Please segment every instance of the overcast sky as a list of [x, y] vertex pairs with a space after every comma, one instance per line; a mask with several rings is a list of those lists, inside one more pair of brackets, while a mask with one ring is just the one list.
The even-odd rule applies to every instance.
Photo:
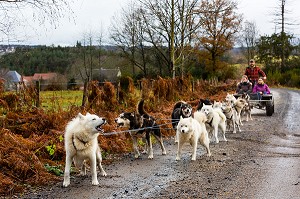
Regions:
[[[111, 22], [111, 18], [118, 13], [120, 13], [122, 7], [126, 6], [130, 0], [75, 0], [74, 4], [71, 5], [75, 15], [71, 19], [67, 17], [59, 20], [58, 27], [55, 28], [46, 24], [45, 26], [35, 25], [32, 27], [27, 27], [24, 31], [22, 28], [21, 32], [25, 32], [27, 36], [26, 41], [21, 44], [37, 45], [35, 44], [46, 45], [74, 46], [76, 42], [82, 40], [84, 34], [91, 32], [94, 34], [100, 33], [103, 29], [107, 43], [108, 41], [108, 36], [107, 31]], [[244, 14], [244, 20], [255, 22], [260, 35], [270, 34], [274, 33], [276, 27], [273, 22], [275, 9], [277, 9], [280, 2], [280, 0], [237, 0], [238, 4], [238, 12]], [[286, 0], [286, 9], [290, 12], [286, 16], [294, 23], [300, 23], [300, 16], [299, 12], [300, 4], [300, 0]], [[295, 36], [300, 37], [300, 26], [295, 26], [287, 27], [287, 30], [294, 34]], [[6, 44], [9, 42], [3, 39], [1, 44]], [[276, 32], [280, 32], [278, 28]]]

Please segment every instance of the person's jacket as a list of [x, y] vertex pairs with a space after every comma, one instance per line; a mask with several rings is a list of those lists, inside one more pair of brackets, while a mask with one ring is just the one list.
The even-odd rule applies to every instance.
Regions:
[[270, 94], [270, 90], [267, 84], [263, 83], [265, 84], [256, 84], [253, 89], [253, 93], [262, 92], [268, 94]]
[[248, 94], [252, 92], [252, 83], [249, 81], [245, 82], [240, 82], [237, 86], [236, 93], [242, 94], [244, 93], [248, 93]]
[[251, 82], [257, 82], [257, 81], [260, 76], [265, 77], [266, 77], [266, 75], [259, 67], [255, 66], [254, 67], [248, 66], [245, 71], [245, 74]]

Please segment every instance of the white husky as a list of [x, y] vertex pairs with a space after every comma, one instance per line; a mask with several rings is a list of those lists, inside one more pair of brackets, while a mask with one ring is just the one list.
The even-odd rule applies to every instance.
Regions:
[[220, 128], [222, 132], [224, 141], [228, 141], [227, 140], [225, 136], [226, 130], [226, 117], [222, 111], [220, 110], [222, 109], [215, 109], [211, 106], [213, 105], [203, 105], [202, 109], [200, 110], [206, 115], [207, 119], [206, 123], [205, 121], [207, 131], [214, 136], [216, 144], [217, 143], [219, 143], [218, 134], [218, 129]]
[[70, 169], [73, 160], [75, 165], [81, 169], [80, 173], [85, 176], [86, 170], [84, 161], [87, 159], [90, 161], [91, 170], [92, 174], [92, 185], [98, 185], [99, 183], [97, 177], [97, 173], [96, 168], [97, 162], [102, 175], [103, 176], [107, 175], [103, 168], [101, 164], [102, 158], [100, 149], [97, 138], [100, 132], [104, 130], [100, 127], [105, 124], [106, 120], [97, 116], [97, 115], [87, 113], [86, 116], [79, 113], [78, 116], [68, 123], [65, 130], [65, 140], [66, 160], [63, 186], [65, 187], [69, 186], [70, 182]]
[[183, 118], [181, 117], [177, 127], [178, 145], [176, 160], [180, 160], [181, 159], [181, 155], [183, 144], [187, 142], [190, 143], [193, 148], [192, 151], [192, 156], [191, 160], [196, 160], [196, 154], [198, 142], [200, 139], [200, 144], [204, 146], [206, 148], [207, 154], [208, 156], [212, 156], [211, 155], [209, 147], [209, 141], [208, 134], [205, 128], [205, 124], [201, 125], [198, 121], [191, 117], [187, 118]]

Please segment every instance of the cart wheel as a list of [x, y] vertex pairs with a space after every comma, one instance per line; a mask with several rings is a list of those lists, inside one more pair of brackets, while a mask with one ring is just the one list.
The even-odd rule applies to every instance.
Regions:
[[272, 116], [272, 115], [274, 112], [274, 104], [270, 101], [271, 102], [266, 102], [266, 115], [268, 116]]

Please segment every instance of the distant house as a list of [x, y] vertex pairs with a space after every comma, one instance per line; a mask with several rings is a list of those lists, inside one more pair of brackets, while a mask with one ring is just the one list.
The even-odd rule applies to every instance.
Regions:
[[4, 77], [5, 81], [5, 90], [18, 90], [20, 85], [22, 81], [22, 78], [20, 74], [16, 71], [8, 71], [5, 75]]
[[32, 79], [35, 81], [40, 81], [45, 82], [56, 81], [58, 77], [58, 74], [56, 73], [36, 73], [34, 74]]
[[106, 69], [102, 68], [100, 69], [94, 69], [93, 72], [93, 80], [98, 80], [99, 82], [103, 82], [108, 81], [114, 83], [118, 83], [121, 76], [121, 72], [119, 68], [115, 69]]
[[67, 81], [66, 78], [64, 76], [57, 73], [36, 73], [32, 76], [25, 76], [24, 75], [23, 80], [26, 85], [32, 84], [38, 81], [39, 81], [41, 90], [51, 89], [66, 89], [67, 83], [66, 85]]

